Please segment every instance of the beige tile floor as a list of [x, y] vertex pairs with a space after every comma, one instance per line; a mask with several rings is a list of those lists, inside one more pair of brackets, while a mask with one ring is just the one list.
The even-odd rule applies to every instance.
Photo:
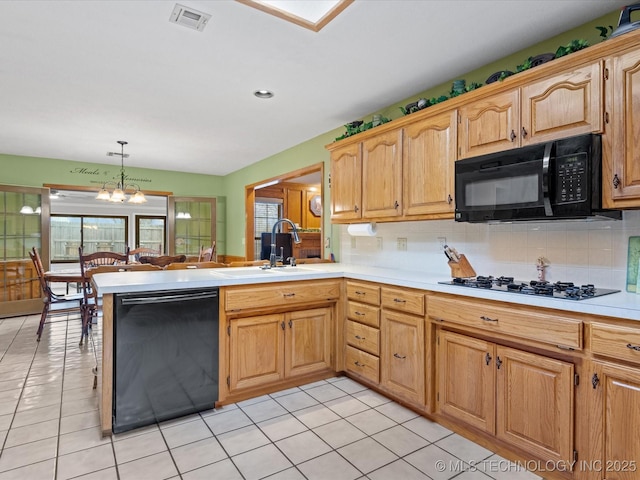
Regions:
[[[96, 390], [92, 390], [95, 355], [91, 345], [79, 346], [80, 325], [77, 319], [47, 325], [39, 343], [35, 339], [38, 316], [0, 319], [0, 479], [136, 479], [248, 479], [405, 479], [512, 480], [541, 478], [520, 469], [489, 451], [432, 422], [346, 377], [340, 377], [286, 390], [102, 439], [99, 431]], [[98, 328], [93, 326], [99, 351]]]

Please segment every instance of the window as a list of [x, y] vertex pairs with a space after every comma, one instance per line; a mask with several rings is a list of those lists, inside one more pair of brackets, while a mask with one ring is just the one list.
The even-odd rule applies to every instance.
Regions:
[[175, 256], [183, 254], [189, 257], [197, 257], [202, 247], [209, 248], [216, 239], [216, 199], [204, 197], [183, 197], [169, 196], [169, 218], [175, 220], [169, 223], [169, 248]]
[[165, 253], [166, 223], [166, 218], [163, 216], [149, 216], [135, 215], [135, 233], [136, 243], [135, 248], [144, 247], [160, 251], [161, 253]]
[[128, 242], [127, 234], [128, 228], [128, 217], [69, 215], [51, 215], [51, 262], [75, 262], [79, 260], [78, 249], [81, 245], [85, 254], [101, 251], [109, 251], [124, 253]]
[[271, 233], [274, 223], [282, 217], [283, 211], [283, 203], [282, 199], [270, 198], [256, 198], [254, 205], [254, 230], [255, 234], [254, 241], [254, 258], [258, 259], [261, 258], [261, 233]]

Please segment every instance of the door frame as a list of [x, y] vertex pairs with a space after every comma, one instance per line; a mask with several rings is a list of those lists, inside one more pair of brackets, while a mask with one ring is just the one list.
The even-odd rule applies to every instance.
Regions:
[[[324, 193], [324, 161], [316, 164], [286, 173], [245, 186], [245, 257], [247, 261], [254, 260], [254, 244], [255, 230], [254, 207], [256, 195], [256, 190], [272, 185], [285, 182], [293, 179], [318, 172], [321, 174], [320, 188], [321, 202], [323, 206], [325, 198]], [[324, 238], [324, 208], [323, 211], [320, 229], [321, 238]], [[325, 257], [323, 247], [321, 250], [321, 258]]]

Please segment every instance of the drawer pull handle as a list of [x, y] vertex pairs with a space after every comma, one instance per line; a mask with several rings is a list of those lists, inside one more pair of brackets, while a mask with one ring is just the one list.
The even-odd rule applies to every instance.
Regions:
[[358, 335], [355, 335], [355, 338], [359, 340], [365, 340], [365, 337], [362, 337]]
[[398, 353], [394, 353], [394, 357], [400, 359], [405, 359], [406, 357], [406, 355], [404, 356], [399, 355]]
[[633, 345], [629, 343], [628, 345], [627, 343], [627, 348], [637, 351], [640, 351], [640, 346], [636, 345]]
[[365, 367], [366, 365], [360, 363], [359, 361], [355, 361], [354, 364], [359, 367]]
[[394, 298], [394, 302], [399, 303], [406, 303], [406, 300], [397, 298]]
[[355, 294], [358, 295], [366, 295], [366, 292], [360, 291], [355, 291]]
[[364, 316], [367, 314], [357, 311], [353, 312], [356, 313], [354, 314], [360, 316]]
[[283, 297], [288, 298], [294, 297], [295, 295], [295, 293], [283, 293]]
[[482, 315], [484, 316], [480, 316], [480, 317], [483, 321], [492, 322], [498, 322], [498, 320], [496, 317], [495, 319]]

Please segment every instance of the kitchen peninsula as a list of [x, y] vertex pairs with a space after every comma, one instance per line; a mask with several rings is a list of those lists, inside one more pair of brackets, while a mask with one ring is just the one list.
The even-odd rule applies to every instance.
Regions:
[[[624, 440], [640, 429], [637, 406], [640, 401], [640, 297], [623, 292], [581, 301], [539, 297], [438, 284], [443, 278], [431, 278], [425, 273], [334, 264], [323, 264], [267, 270], [250, 268], [132, 272], [98, 275], [93, 279], [104, 298], [103, 349], [100, 371], [102, 432], [112, 433], [113, 357], [113, 299], [121, 294], [219, 288], [219, 404], [225, 404], [343, 373], [510, 459], [569, 462], [576, 458], [590, 461], [640, 458], [638, 442]], [[575, 470], [573, 478], [590, 478], [586, 472]]]

